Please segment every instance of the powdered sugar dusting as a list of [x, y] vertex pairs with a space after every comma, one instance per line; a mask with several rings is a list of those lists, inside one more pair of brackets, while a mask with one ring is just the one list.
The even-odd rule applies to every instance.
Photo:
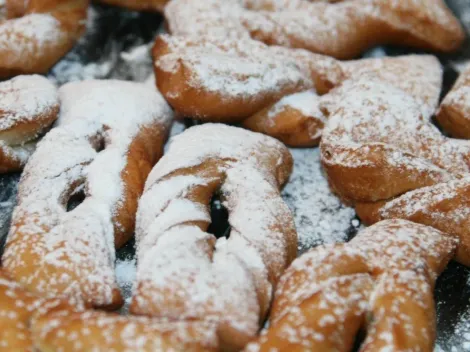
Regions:
[[292, 210], [298, 233], [298, 245], [300, 251], [319, 245], [329, 243], [345, 242], [348, 238], [347, 232], [351, 227], [355, 212], [352, 208], [345, 206], [331, 191], [321, 169], [319, 149], [290, 149], [294, 159], [294, 168], [289, 182], [283, 190], [283, 196], [286, 202]]
[[[278, 187], [285, 182], [289, 171], [290, 155], [283, 145], [270, 137], [229, 126], [214, 124], [208, 124], [191, 128], [174, 138], [168, 151], [153, 170], [147, 181], [145, 192], [139, 204], [136, 233], [138, 246], [137, 284], [130, 312], [170, 318], [212, 320], [223, 326], [227, 324], [247, 338], [254, 336], [258, 327], [258, 321], [266, 312], [272, 287], [282, 271], [288, 264], [296, 243], [293, 223], [289, 210], [280, 197]], [[210, 223], [207, 203], [192, 196], [198, 190], [209, 197], [215, 192], [220, 192], [228, 211], [231, 230], [230, 237], [217, 239], [193, 224]], [[243, 341], [232, 341], [226, 343], [238, 345]]]
[[[388, 1], [385, 6], [381, 3], [357, 1], [341, 1], [333, 3], [325, 2], [258, 0], [241, 0], [233, 1], [213, 0], [203, 1], [177, 0], [169, 3], [165, 9], [165, 13], [171, 34], [189, 36], [195, 38], [207, 35], [211, 35], [221, 38], [252, 38], [272, 44], [293, 47], [298, 47], [337, 57], [354, 57], [369, 47], [381, 42], [391, 41], [389, 31], [393, 33], [404, 33], [431, 47], [446, 48], [462, 41], [463, 35], [461, 26], [441, 1], [434, 1], [430, 4], [422, 0], [400, 0]], [[403, 12], [409, 14], [407, 22], [399, 20]], [[379, 26], [385, 30], [370, 31], [371, 26]], [[428, 40], [433, 36], [433, 41]]]
[[306, 91], [287, 96], [283, 98], [277, 103], [273, 107], [268, 116], [272, 117], [287, 107], [295, 109], [299, 111], [304, 115], [309, 117], [316, 116], [322, 116], [322, 112], [318, 109], [318, 105], [317, 101], [318, 97], [313, 89]]
[[[37, 150], [25, 169], [19, 187], [19, 202], [15, 210], [3, 260], [4, 268], [32, 290], [52, 294], [84, 295], [97, 304], [110, 304], [116, 285], [114, 275], [114, 231], [121, 226], [114, 222], [114, 215], [123, 202], [123, 191], [126, 185], [122, 184], [121, 173], [127, 162], [126, 156], [130, 145], [143, 128], [151, 128], [157, 124], [162, 131], [169, 127], [172, 115], [168, 106], [159, 95], [141, 84], [115, 81], [88, 81], [64, 86], [60, 89], [61, 102], [61, 114], [56, 127], [40, 142]], [[66, 205], [69, 197], [83, 188], [87, 198], [76, 208], [67, 212]], [[25, 265], [30, 265], [35, 267], [28, 276], [17, 275], [17, 268]], [[62, 268], [57, 277], [45, 274], [50, 268]], [[104, 143], [104, 151], [99, 150], [100, 143]]]
[[[393, 351], [400, 347], [409, 350], [425, 350], [431, 348], [434, 328], [432, 320], [433, 313], [432, 288], [435, 280], [450, 260], [458, 242], [433, 228], [401, 220], [382, 221], [360, 232], [350, 243], [318, 247], [297, 259], [281, 278], [276, 294], [269, 328], [263, 333], [258, 341], [247, 348], [249, 352], [259, 351], [261, 346], [267, 351], [272, 343], [281, 341], [287, 346], [300, 346], [307, 348], [327, 349], [335, 346], [347, 349], [352, 347], [343, 345], [357, 332], [343, 329], [345, 322], [362, 321], [368, 313], [373, 318], [368, 325], [368, 333], [363, 345], [374, 350]], [[420, 315], [429, 316], [430, 320], [421, 320]]]
[[22, 122], [33, 121], [40, 115], [50, 113], [53, 109], [57, 109], [58, 105], [58, 96], [56, 87], [48, 80], [41, 76], [35, 75], [29, 76], [18, 76], [10, 80], [0, 83], [0, 116], [0, 131], [4, 131]]
[[[470, 151], [470, 144], [465, 141], [452, 140], [443, 136], [438, 129], [429, 122], [429, 117], [418, 103], [413, 98], [401, 91], [379, 81], [364, 78], [356, 81], [349, 81], [338, 90], [338, 94], [329, 107], [331, 115], [323, 135], [323, 147], [325, 151], [333, 147], [324, 161], [327, 165], [342, 165], [353, 168], [363, 165], [362, 160], [373, 160], [366, 155], [354, 151], [361, 147], [366, 150], [369, 145], [371, 149], [375, 143], [378, 147], [391, 148], [381, 161], [391, 165], [402, 165], [417, 172], [427, 169], [430, 175], [436, 174], [436, 181], [451, 179], [447, 173], [457, 175], [466, 174], [469, 170], [466, 161]], [[412, 166], [410, 159], [415, 159]]]
[[9, 54], [3, 57], [6, 67], [13, 67], [18, 61], [23, 62], [26, 57], [32, 58], [42, 54], [44, 50], [48, 50], [57, 43], [67, 38], [67, 33], [65, 33], [60, 23], [56, 18], [49, 14], [31, 14], [24, 17], [3, 22], [0, 26], [0, 52]]

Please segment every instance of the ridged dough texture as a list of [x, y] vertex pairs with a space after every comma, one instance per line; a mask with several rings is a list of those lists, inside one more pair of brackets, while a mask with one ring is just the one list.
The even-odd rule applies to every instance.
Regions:
[[[416, 99], [404, 91], [371, 76], [356, 80], [350, 80], [334, 91], [324, 109], [328, 115], [328, 122], [325, 128], [321, 144], [322, 162], [332, 189], [346, 201], [356, 206], [359, 217], [366, 223], [374, 223], [382, 219], [401, 218], [428, 225], [461, 238], [456, 259], [465, 264], [470, 265], [470, 234], [468, 225], [470, 178], [470, 141], [446, 137], [430, 122], [434, 111], [424, 110]], [[453, 134], [465, 130], [459, 127], [466, 117], [465, 98], [454, 99], [469, 86], [465, 82], [469, 71], [465, 71], [455, 87], [444, 100], [437, 119]], [[449, 107], [460, 113], [457, 115], [447, 115]]]
[[433, 291], [436, 279], [453, 256], [458, 240], [430, 227], [403, 220], [394, 219], [383, 221], [363, 230], [350, 243], [319, 246], [296, 259], [281, 278], [275, 295], [269, 326], [254, 343], [249, 344], [244, 352], [269, 352], [306, 351], [317, 352], [334, 351], [343, 352], [352, 351], [360, 329], [367, 332], [359, 350], [363, 352], [392, 351], [409, 351], [432, 352], [436, 333], [435, 310]]
[[[115, 248], [123, 245], [133, 234], [138, 200], [142, 192], [147, 175], [161, 154], [172, 119], [171, 109], [159, 94], [143, 84], [120, 81], [85, 81], [62, 86], [59, 91], [61, 112], [56, 125], [41, 141], [25, 168], [18, 186], [18, 203], [14, 210], [2, 260], [3, 270], [12, 278], [31, 292], [53, 296], [72, 296], [96, 307], [117, 308], [123, 303], [116, 281], [114, 272]], [[74, 199], [80, 204], [72, 209]]]
[[[271, 135], [292, 146], [314, 146], [318, 144], [326, 118], [309, 102], [353, 76], [369, 70], [373, 72], [387, 70], [388, 63], [379, 68], [383, 59], [347, 62], [342, 62], [321, 54], [331, 55], [341, 59], [354, 58], [368, 47], [391, 42], [403, 45], [413, 45], [429, 49], [449, 51], [457, 49], [464, 39], [464, 33], [458, 21], [446, 7], [442, 0], [353, 0], [330, 3], [323, 1], [287, 0], [212, 0], [204, 1], [172, 0], [165, 9], [165, 14], [172, 37], [164, 36], [157, 39], [153, 52], [158, 88], [180, 116], [211, 122], [241, 122], [246, 128]], [[389, 73], [385, 79], [394, 79]], [[410, 71], [416, 63], [410, 63]]]
[[[130, 313], [149, 317], [123, 317], [101, 312], [75, 312], [71, 309], [46, 315], [34, 329], [35, 341], [47, 351], [59, 351], [62, 347], [69, 351], [86, 351], [94, 345], [102, 350], [127, 351], [201, 351], [240, 350], [255, 337], [269, 309], [272, 293], [282, 273], [297, 255], [297, 237], [291, 213], [280, 195], [280, 188], [287, 180], [292, 170], [292, 158], [287, 148], [275, 139], [239, 128], [216, 124], [208, 124], [190, 128], [172, 140], [169, 150], [153, 169], [146, 183], [144, 194], [139, 203], [136, 232], [137, 246], [137, 276], [130, 308]], [[217, 194], [229, 213], [230, 232], [228, 237], [217, 238], [207, 231], [211, 221], [209, 204]]]
[[26, 291], [19, 285], [13, 281], [0, 269], [0, 351], [4, 352], [17, 351], [31, 352], [36, 351], [33, 347], [33, 343], [30, 329], [35, 316], [51, 312], [55, 310], [69, 309], [72, 307], [78, 311], [84, 308], [79, 303], [71, 300], [64, 300], [52, 298], [49, 299], [35, 295]]
[[8, 81], [0, 82], [0, 173], [13, 172], [21, 171], [28, 159], [34, 151], [38, 138], [47, 131], [47, 130], [57, 118], [59, 111], [59, 99], [57, 89], [48, 79], [38, 75], [32, 75], [28, 76], [18, 76]]
[[89, 0], [4, 0], [0, 5], [0, 49], [0, 78], [10, 77], [21, 74], [45, 73], [72, 48], [85, 29], [86, 18]]

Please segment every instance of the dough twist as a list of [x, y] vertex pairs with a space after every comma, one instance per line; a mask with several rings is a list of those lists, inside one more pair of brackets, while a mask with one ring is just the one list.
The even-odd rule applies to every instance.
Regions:
[[432, 351], [436, 332], [433, 293], [435, 281], [453, 255], [458, 240], [430, 227], [402, 220], [387, 220], [376, 224], [360, 232], [350, 243], [321, 246], [310, 251], [294, 261], [281, 278], [276, 293], [271, 314], [269, 328], [262, 333], [258, 341], [247, 346], [246, 352], [291, 351], [351, 351], [358, 332], [362, 327], [368, 331], [359, 351]]
[[436, 117], [442, 127], [453, 136], [459, 138], [470, 139], [470, 64], [460, 75], [457, 81], [451, 90], [447, 95], [441, 104]]
[[0, 173], [20, 171], [22, 169], [35, 148], [37, 138], [45, 132], [57, 118], [59, 110], [59, 100], [56, 87], [44, 77], [36, 75], [30, 76], [19, 76], [8, 81], [0, 82]]
[[[287, 181], [292, 169], [292, 157], [283, 144], [269, 137], [234, 127], [215, 124], [207, 124], [191, 128], [173, 139], [169, 150], [152, 171], [139, 204], [136, 232], [138, 266], [135, 288], [130, 308], [131, 313], [173, 320], [215, 322], [221, 348], [240, 349], [255, 336], [268, 310], [272, 291], [283, 271], [297, 255], [297, 237], [291, 213], [281, 197], [279, 189]], [[206, 230], [211, 222], [209, 205], [215, 194], [219, 194], [229, 214], [230, 235], [218, 239]]]
[[170, 33], [195, 38], [215, 35], [222, 41], [226, 38], [251, 39], [258, 40], [269, 45], [280, 45], [285, 47], [300, 48], [341, 59], [350, 59], [356, 57], [368, 48], [382, 44], [396, 44], [446, 52], [458, 49], [465, 37], [462, 26], [446, 6], [443, 0], [345, 0], [341, 1], [271, 0], [209, 0], [203, 1], [181, 0], [173, 0], [166, 6], [165, 13]]
[[0, 20], [0, 77], [10, 77], [16, 75], [28, 73], [45, 73], [62, 57], [71, 49], [84, 30], [89, 0], [5, 0], [2, 12], [5, 18]]
[[35, 347], [43, 352], [58, 352], [63, 351], [78, 352], [101, 351], [126, 352], [134, 351], [143, 352], [168, 351], [181, 352], [216, 352], [218, 343], [213, 323], [207, 322], [175, 322], [161, 321], [144, 317], [127, 316], [97, 311], [88, 311], [82, 312], [66, 307], [63, 309], [56, 309], [44, 312], [33, 320], [32, 331], [32, 336]]
[[466, 265], [470, 264], [470, 234], [468, 230], [469, 194], [470, 141], [447, 138], [430, 122], [431, 114], [427, 111], [412, 97], [403, 91], [372, 77], [365, 77], [358, 80], [350, 80], [335, 91], [332, 98], [325, 108], [329, 115], [328, 123], [325, 129], [321, 145], [322, 161], [331, 186], [343, 199], [354, 204], [361, 219], [367, 223], [373, 223], [382, 219], [403, 218], [432, 226], [442, 231], [450, 233], [460, 238], [457, 259]]
[[318, 144], [326, 118], [318, 106], [321, 95], [342, 84], [345, 80], [368, 74], [374, 74], [393, 85], [403, 89], [427, 105], [427, 109], [434, 110], [437, 104], [441, 82], [441, 68], [439, 62], [432, 56], [409, 56], [341, 62], [331, 58], [301, 50], [288, 49], [281, 47], [270, 47], [257, 41], [242, 39], [220, 41], [208, 39], [190, 39], [178, 37], [160, 36], [155, 43], [153, 54], [156, 61], [155, 69], [158, 88], [179, 114], [205, 121], [240, 122], [247, 128], [273, 136], [292, 146], [314, 146]]
[[47, 299], [39, 297], [26, 291], [21, 287], [15, 283], [0, 269], [0, 351], [10, 352], [11, 351], [26, 351], [31, 352], [35, 351], [33, 344], [30, 327], [35, 315], [60, 309], [74, 309], [77, 311], [84, 308], [76, 302], [54, 299]]
[[[60, 88], [61, 113], [56, 127], [45, 136], [26, 166], [19, 184], [18, 203], [14, 211], [3, 257], [4, 270], [16, 281], [32, 292], [55, 296], [62, 295], [77, 297], [94, 306], [117, 307], [123, 302], [114, 277], [115, 246], [122, 246], [133, 234], [138, 200], [142, 192], [146, 177], [161, 154], [172, 116], [170, 108], [159, 94], [142, 84], [118, 81], [85, 81], [66, 85]], [[82, 197], [82, 203], [72, 210], [70, 199]]]

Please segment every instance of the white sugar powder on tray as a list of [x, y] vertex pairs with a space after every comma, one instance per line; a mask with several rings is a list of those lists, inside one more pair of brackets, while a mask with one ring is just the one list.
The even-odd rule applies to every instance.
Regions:
[[80, 52], [81, 46], [85, 45], [94, 34], [96, 30], [96, 22], [98, 19], [98, 15], [96, 11], [92, 6], [88, 10], [86, 29], [85, 34], [81, 37], [73, 50], [71, 51], [52, 68], [48, 78], [59, 84], [63, 84], [72, 81], [82, 80], [86, 79], [103, 78], [110, 72], [113, 66], [113, 60], [109, 60], [99, 63], [95, 62], [86, 64], [87, 63], [82, 62]]
[[136, 274], [136, 262], [135, 258], [128, 257], [124, 259], [118, 259], [116, 262], [116, 279], [125, 299], [125, 305], [122, 310], [124, 312], [126, 311], [128, 306], [130, 303], [132, 287], [135, 280]]
[[289, 182], [284, 189], [282, 194], [293, 213], [297, 229], [299, 241], [299, 250], [304, 250], [321, 244], [328, 243], [343, 242], [347, 240], [347, 230], [353, 225], [358, 225], [357, 221], [352, 221], [355, 215], [354, 209], [344, 206], [340, 200], [332, 193], [324, 176], [321, 169], [319, 148], [313, 149], [290, 149], [294, 159], [294, 170]]

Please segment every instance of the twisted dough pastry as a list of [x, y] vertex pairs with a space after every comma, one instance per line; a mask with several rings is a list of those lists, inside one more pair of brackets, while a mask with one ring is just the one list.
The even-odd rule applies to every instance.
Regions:
[[460, 238], [457, 259], [466, 265], [470, 264], [470, 236], [467, 216], [470, 210], [468, 196], [469, 192], [470, 142], [445, 137], [430, 121], [430, 116], [413, 97], [403, 91], [371, 77], [365, 77], [358, 80], [345, 82], [335, 93], [335, 97], [326, 108], [329, 114], [328, 124], [324, 131], [321, 147], [322, 162], [333, 190], [346, 200], [354, 204], [361, 219], [367, 223], [373, 223], [382, 219], [395, 218], [403, 218], [432, 226], [442, 231], [450, 233]]
[[454, 137], [461, 138], [470, 139], [470, 97], [470, 65], [468, 65], [466, 69], [462, 72], [454, 86], [442, 102], [436, 117], [441, 126]]
[[17, 284], [10, 280], [0, 268], [0, 351], [10, 352], [13, 351], [23, 351], [34, 352], [30, 326], [35, 314], [40, 314], [53, 311], [57, 309], [69, 309], [72, 307], [78, 311], [82, 308], [77, 302], [58, 300], [60, 299], [47, 299], [41, 298], [26, 291]]
[[170, 33], [197, 38], [208, 36], [217, 36], [222, 42], [225, 38], [258, 40], [270, 45], [280, 45], [286, 47], [306, 49], [310, 51], [342, 59], [354, 58], [370, 47], [382, 44], [396, 44], [446, 52], [455, 50], [460, 47], [465, 37], [463, 29], [458, 21], [446, 6], [443, 0], [341, 0], [337, 1], [275, 0], [208, 0], [204, 1], [182, 0], [172, 0], [164, 10]]
[[4, 20], [0, 19], [0, 77], [8, 77], [20, 74], [31, 73], [45, 73], [63, 56], [71, 49], [84, 30], [87, 11], [89, 0], [4, 0]]
[[167, 351], [182, 352], [217, 352], [217, 338], [213, 324], [209, 322], [178, 322], [158, 321], [147, 317], [121, 316], [115, 314], [97, 311], [89, 311], [81, 312], [70, 308], [47, 311], [34, 318], [32, 328], [32, 337], [36, 348], [43, 352], [58, 352], [63, 351], [78, 352], [101, 351], [126, 352], [134, 351], [143, 352]]
[[[117, 307], [123, 302], [114, 275], [114, 246], [121, 247], [133, 234], [138, 199], [141, 195], [146, 177], [161, 154], [172, 116], [170, 108], [159, 94], [142, 84], [117, 81], [85, 81], [65, 85], [60, 90], [61, 114], [56, 127], [45, 136], [26, 166], [19, 184], [18, 204], [13, 213], [12, 222], [3, 257], [4, 270], [14, 279], [30, 291], [54, 296], [63, 295], [77, 297], [94, 306]], [[84, 199], [74, 210], [68, 208], [69, 200], [75, 195], [81, 195]]]
[[[292, 158], [287, 148], [281, 143], [269, 137], [234, 127], [215, 124], [208, 124], [191, 128], [173, 139], [169, 150], [152, 171], [139, 204], [136, 232], [138, 265], [136, 282], [130, 308], [130, 313], [180, 321], [213, 322], [222, 347], [229, 350], [240, 349], [255, 336], [268, 310], [272, 291], [283, 271], [297, 255], [297, 237], [291, 213], [281, 197], [279, 189], [287, 181], [292, 169]], [[211, 222], [209, 207], [212, 198], [216, 193], [220, 196], [229, 213], [230, 233], [228, 238], [217, 238], [206, 230]]]
[[99, 0], [100, 2], [105, 4], [125, 7], [131, 10], [142, 11], [155, 11], [162, 12], [165, 6], [170, 0]]
[[372, 73], [396, 86], [405, 90], [425, 104], [429, 110], [434, 110], [438, 101], [441, 82], [441, 68], [439, 62], [432, 56], [409, 56], [341, 62], [329, 57], [298, 50], [267, 46], [257, 41], [238, 39], [219, 42], [206, 39], [192, 40], [179, 37], [161, 36], [156, 41], [153, 52], [156, 63], [155, 70], [159, 89], [172, 106], [182, 115], [208, 121], [241, 122], [244, 127], [273, 136], [292, 146], [314, 146], [318, 144], [326, 118], [318, 106], [320, 98], [316, 93], [323, 94], [350, 78]]
[[359, 329], [367, 328], [367, 335], [359, 350], [364, 352], [381, 351], [433, 351], [435, 335], [435, 308], [433, 298], [433, 290], [436, 279], [452, 257], [458, 241], [430, 227], [402, 220], [389, 220], [381, 222], [362, 231], [349, 243], [317, 247], [294, 261], [281, 278], [275, 296], [268, 329], [262, 333], [258, 341], [247, 346], [246, 352], [291, 351], [351, 351]]
[[54, 122], [58, 115], [59, 109], [59, 101], [56, 87], [44, 77], [36, 75], [30, 76], [19, 76], [8, 81], [0, 82], [0, 173], [19, 171], [23, 168], [26, 162], [34, 150], [37, 137], [43, 133]]

